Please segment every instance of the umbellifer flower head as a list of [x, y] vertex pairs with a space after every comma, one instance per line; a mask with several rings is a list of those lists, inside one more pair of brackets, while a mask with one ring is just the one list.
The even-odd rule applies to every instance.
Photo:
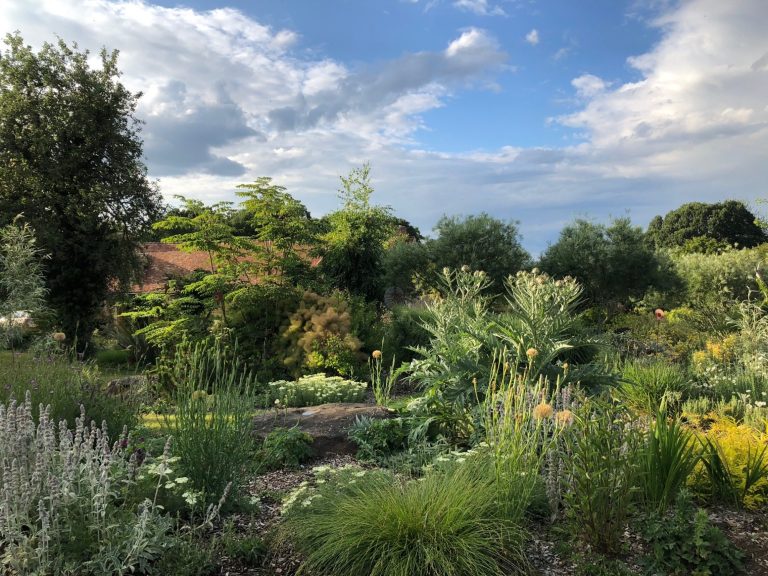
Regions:
[[534, 406], [532, 414], [535, 419], [544, 419], [552, 417], [553, 413], [553, 409], [552, 405], [544, 402]]

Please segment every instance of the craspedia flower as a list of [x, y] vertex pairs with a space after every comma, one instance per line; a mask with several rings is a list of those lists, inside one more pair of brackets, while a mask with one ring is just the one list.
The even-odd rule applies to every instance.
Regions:
[[379, 350], [374, 350], [371, 355], [373, 359], [377, 360], [381, 358], [382, 356], [382, 352]]
[[557, 424], [564, 426], [570, 426], [574, 420], [574, 416], [572, 412], [568, 408], [560, 411], [555, 414], [555, 420]]
[[52, 338], [57, 342], [64, 342], [66, 339], [66, 334], [63, 332], [56, 332], [52, 334]]
[[526, 352], [526, 356], [531, 360], [535, 358], [539, 353], [537, 349], [533, 348], [529, 348]]
[[553, 413], [553, 405], [543, 402], [533, 408], [532, 414], [535, 419], [547, 419], [552, 417]]

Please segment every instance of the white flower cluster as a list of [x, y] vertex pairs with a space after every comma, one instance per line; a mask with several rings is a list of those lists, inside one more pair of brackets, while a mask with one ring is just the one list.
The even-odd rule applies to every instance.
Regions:
[[276, 406], [289, 407], [298, 407], [311, 406], [335, 402], [362, 402], [365, 398], [367, 387], [366, 383], [349, 380], [336, 376], [327, 376], [323, 374], [313, 374], [291, 381], [280, 380], [269, 384], [269, 392]]

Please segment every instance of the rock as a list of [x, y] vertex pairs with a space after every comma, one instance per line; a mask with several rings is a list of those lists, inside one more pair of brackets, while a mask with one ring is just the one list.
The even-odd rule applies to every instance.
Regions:
[[375, 405], [363, 403], [333, 403], [310, 407], [281, 409], [257, 415], [254, 419], [254, 433], [262, 438], [275, 428], [290, 428], [296, 426], [313, 437], [313, 451], [315, 457], [321, 458], [331, 454], [343, 455], [356, 453], [357, 447], [348, 437], [348, 431], [358, 416], [366, 416], [374, 418], [392, 418], [395, 412]]
[[106, 388], [107, 394], [115, 396], [125, 396], [134, 394], [147, 387], [147, 377], [143, 375], [134, 375], [132, 376], [127, 376], [114, 379], [108, 382]]

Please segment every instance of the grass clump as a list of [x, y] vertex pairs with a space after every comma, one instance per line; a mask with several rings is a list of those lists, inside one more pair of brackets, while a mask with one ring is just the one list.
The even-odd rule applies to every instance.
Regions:
[[432, 472], [420, 480], [402, 481], [389, 472], [364, 470], [352, 467], [334, 471], [323, 469], [318, 472], [317, 484], [314, 488], [302, 487], [285, 502], [283, 533], [305, 554], [304, 572], [339, 576], [356, 576], [360, 574], [375, 576], [486, 576], [508, 574], [524, 566], [525, 560], [521, 548], [522, 530], [505, 516], [498, 504], [498, 491], [492, 465], [488, 462], [478, 461], [441, 472]]
[[671, 408], [680, 406], [687, 396], [690, 389], [690, 384], [687, 374], [682, 367], [665, 362], [656, 361], [652, 362], [633, 361], [627, 363], [624, 367], [621, 385], [616, 390], [616, 397], [626, 406], [637, 413], [654, 416], [662, 408], [669, 412]]
[[235, 498], [246, 473], [246, 466], [254, 451], [254, 440], [251, 433], [251, 415], [255, 402], [255, 380], [251, 374], [244, 371], [237, 360], [227, 360], [220, 343], [201, 343], [178, 346], [174, 363], [183, 364], [177, 371], [184, 372], [185, 378], [180, 380], [174, 395], [176, 410], [174, 415], [165, 415], [165, 425], [174, 439], [174, 453], [181, 457], [181, 467], [195, 488], [203, 493], [207, 502], [216, 502], [230, 484]]

